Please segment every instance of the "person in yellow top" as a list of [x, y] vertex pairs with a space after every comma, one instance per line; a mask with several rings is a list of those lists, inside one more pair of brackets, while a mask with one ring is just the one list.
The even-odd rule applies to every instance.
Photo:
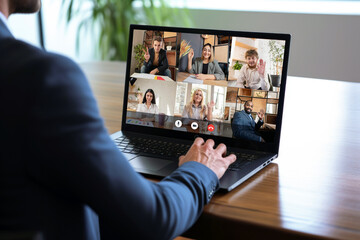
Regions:
[[163, 41], [161, 37], [160, 36], [156, 36], [153, 40], [153, 48], [148, 49], [148, 46], [144, 52], [144, 56], [145, 60], [143, 65], [141, 68], [141, 73], [148, 73], [154, 75], [162, 75], [167, 76], [171, 78], [171, 72], [168, 67], [169, 67], [166, 52], [163, 48], [162, 50]]

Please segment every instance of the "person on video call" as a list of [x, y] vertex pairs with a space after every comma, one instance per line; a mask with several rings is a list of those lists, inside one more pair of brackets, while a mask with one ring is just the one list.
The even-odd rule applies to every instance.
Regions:
[[182, 115], [183, 118], [188, 118], [200, 120], [207, 120], [211, 121], [212, 119], [212, 113], [215, 103], [212, 101], [206, 105], [205, 104], [203, 92], [200, 88], [194, 91], [191, 101], [184, 107], [184, 109]]
[[137, 112], [142, 112], [152, 114], [157, 114], [159, 113], [159, 109], [156, 104], [155, 95], [154, 91], [152, 89], [148, 89], [145, 93], [145, 94], [142, 100], [142, 103], [139, 103], [137, 107]]
[[247, 64], [240, 69], [239, 78], [238, 76], [237, 82], [237, 86], [248, 88], [268, 91], [270, 89], [270, 85], [268, 81], [266, 80], [265, 76], [265, 70], [266, 62], [261, 59], [259, 61], [259, 65], [258, 62], [258, 54], [256, 50], [250, 49], [252, 50], [248, 50], [245, 54], [245, 58], [247, 62]]
[[1, 234], [14, 235], [18, 239], [21, 233], [32, 235], [40, 234], [43, 239], [110, 239], [172, 239], [185, 231], [195, 222], [202, 212], [204, 205], [208, 203], [219, 185], [219, 180], [229, 166], [235, 159], [235, 155], [223, 156], [226, 152], [226, 146], [220, 143], [215, 150], [213, 140], [196, 139], [186, 155], [179, 158], [179, 168], [170, 175], [157, 183], [149, 181], [135, 171], [110, 138], [100, 115], [91, 89], [83, 72], [72, 60], [54, 53], [50, 53], [14, 38], [7, 25], [7, 18], [14, 13], [27, 13], [39, 11], [41, 0], [0, 0], [0, 107], [1, 111], [0, 132], [0, 226]]
[[249, 140], [260, 142], [264, 142], [264, 140], [258, 132], [259, 128], [265, 123], [263, 121], [265, 112], [262, 108], [257, 114], [257, 115], [259, 119], [256, 123], [251, 114], [251, 113], [253, 109], [253, 104], [251, 100], [245, 102], [244, 106], [244, 110], [243, 110], [239, 112], [235, 112], [232, 123], [232, 128], [234, 137]]
[[162, 50], [163, 41], [161, 37], [160, 36], [156, 36], [153, 40], [153, 48], [149, 49], [146, 46], [146, 51], [144, 51], [144, 56], [145, 60], [143, 65], [141, 68], [141, 73], [148, 73], [154, 75], [163, 75], [167, 76], [171, 79], [171, 72], [168, 67], [169, 67], [166, 52], [163, 48]]
[[196, 78], [202, 80], [223, 80], [225, 79], [225, 75], [220, 67], [218, 63], [218, 61], [213, 59], [212, 48], [211, 44], [208, 43], [203, 46], [201, 58], [196, 58], [193, 64], [194, 53], [193, 49], [190, 49], [190, 51], [188, 55], [188, 67], [187, 69], [189, 73], [195, 74]]

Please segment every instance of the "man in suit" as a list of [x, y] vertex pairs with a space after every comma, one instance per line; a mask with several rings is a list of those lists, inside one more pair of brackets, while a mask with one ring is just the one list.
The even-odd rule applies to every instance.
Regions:
[[[235, 159], [234, 155], [223, 157], [226, 151], [226, 146], [221, 144], [214, 150], [214, 141], [197, 138], [187, 154], [179, 158], [179, 168], [168, 177], [157, 183], [150, 182], [134, 171], [124, 156], [116, 147], [108, 135], [98, 111], [95, 100], [84, 74], [74, 62], [62, 56], [44, 51], [14, 38], [7, 26], [7, 19], [10, 14], [18, 12], [36, 12], [40, 7], [40, 0], [0, 0], [0, 133], [0, 239], [4, 232], [27, 232], [40, 233], [46, 239], [146, 239], [170, 239], [182, 233], [194, 223], [201, 213], [204, 205], [208, 203], [218, 186], [218, 180], [227, 168]], [[101, 221], [100, 230], [98, 216]]]
[[237, 138], [238, 138], [255, 141], [260, 142], [264, 142], [263, 138], [262, 138], [258, 132], [257, 132], [264, 122], [263, 121], [264, 115], [264, 111], [262, 108], [257, 114], [258, 118], [259, 116], [259, 121], [255, 122], [251, 114], [251, 113], [253, 109], [253, 104], [251, 100], [245, 102], [244, 106], [244, 110], [235, 113], [233, 118], [232, 125], [233, 135]]
[[144, 64], [141, 69], [142, 74], [143, 73], [148, 73], [154, 75], [165, 75], [171, 78], [171, 71], [167, 68], [169, 67], [166, 52], [163, 48], [162, 50], [163, 41], [161, 37], [160, 36], [156, 36], [153, 40], [153, 48], [149, 49], [147, 48], [146, 52], [144, 52], [144, 57], [145, 59]]

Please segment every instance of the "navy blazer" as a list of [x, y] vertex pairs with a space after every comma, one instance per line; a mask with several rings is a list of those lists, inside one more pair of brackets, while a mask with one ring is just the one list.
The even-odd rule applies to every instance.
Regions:
[[146, 73], [150, 73], [153, 69], [158, 68], [159, 72], [157, 75], [165, 75], [165, 70], [169, 68], [166, 52], [164, 49], [160, 49], [158, 62], [158, 66], [154, 66], [153, 64], [155, 56], [155, 52], [154, 48], [150, 48], [152, 49], [149, 49], [150, 58], [148, 62], [144, 61], [145, 71]]
[[232, 122], [232, 126], [233, 134], [236, 138], [240, 138], [248, 140], [256, 141], [260, 142], [261, 137], [260, 136], [256, 131], [263, 125], [263, 121], [258, 121], [256, 124], [254, 120], [253, 120], [249, 118], [249, 115], [243, 110], [239, 112], [235, 112]]
[[[117, 239], [170, 239], [182, 233], [194, 223], [201, 213], [204, 205], [211, 199], [212, 193], [218, 186], [217, 177], [208, 167], [196, 162], [185, 163], [172, 174], [159, 183], [152, 183], [134, 171], [124, 156], [117, 148], [109, 137], [98, 111], [96, 102], [85, 76], [76, 64], [67, 58], [47, 52], [15, 39], [0, 20], [0, 145], [0, 231], [32, 231], [41, 232], [45, 239], [99, 239], [100, 235], [112, 238], [117, 235]], [[102, 220], [99, 235], [99, 222], [97, 216]]]

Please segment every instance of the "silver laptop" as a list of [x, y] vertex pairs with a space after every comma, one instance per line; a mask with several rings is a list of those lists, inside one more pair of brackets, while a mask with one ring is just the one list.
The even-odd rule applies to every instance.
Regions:
[[124, 153], [135, 170], [146, 175], [163, 177], [168, 175], [178, 167], [178, 157], [185, 154], [196, 137], [214, 140], [216, 144], [223, 143], [227, 145], [228, 153], [237, 154], [237, 159], [220, 180], [220, 188], [230, 191], [266, 166], [278, 156], [289, 53], [290, 34], [231, 31], [207, 29], [181, 28], [141, 25], [131, 25], [130, 29], [122, 121], [122, 129], [111, 136], [120, 150]]

